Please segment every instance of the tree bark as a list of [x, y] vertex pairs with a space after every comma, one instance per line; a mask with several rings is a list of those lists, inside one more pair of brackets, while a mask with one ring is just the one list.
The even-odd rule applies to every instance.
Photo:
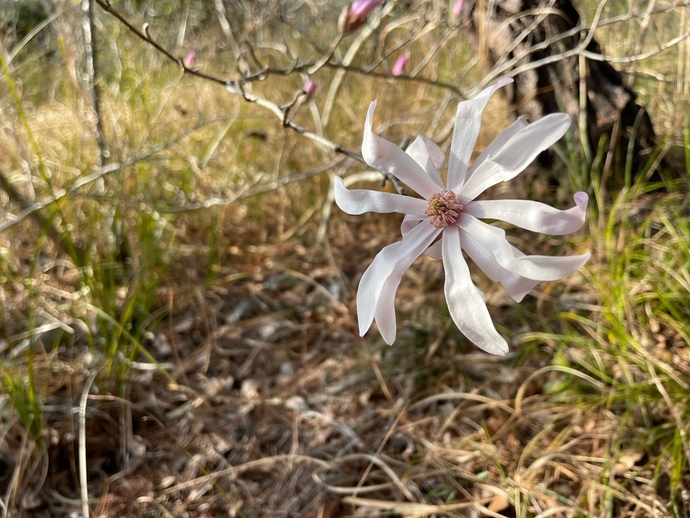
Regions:
[[467, 7], [470, 22], [477, 37], [477, 44], [495, 68], [511, 62], [509, 70], [520, 70], [508, 94], [518, 113], [523, 114], [533, 121], [549, 113], [565, 111], [576, 118], [585, 109], [586, 125], [581, 131], [588, 158], [592, 158], [591, 150], [596, 153], [601, 137], [606, 135], [618, 149], [626, 150], [630, 140], [634, 139], [633, 160], [639, 174], [649, 154], [658, 144], [652, 121], [644, 107], [638, 104], [635, 92], [626, 84], [620, 72], [607, 62], [589, 59], [574, 53], [574, 49], [582, 48], [592, 53], [601, 54], [600, 45], [594, 37], [588, 38], [588, 29], [578, 30], [582, 25], [581, 17], [571, 0], [476, 0]]

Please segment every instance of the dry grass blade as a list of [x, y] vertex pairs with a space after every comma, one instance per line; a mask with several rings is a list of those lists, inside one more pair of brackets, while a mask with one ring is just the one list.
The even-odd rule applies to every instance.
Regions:
[[81, 491], [82, 515], [85, 518], [89, 518], [90, 514], [89, 501], [89, 488], [87, 466], [86, 439], [86, 409], [90, 390], [98, 372], [93, 372], [89, 377], [83, 387], [78, 412], [79, 448], [78, 460], [79, 458], [79, 478]]
[[[487, 498], [470, 503], [443, 505], [432, 505], [416, 503], [400, 502], [390, 502], [379, 500], [357, 497], [348, 497], [343, 498], [343, 502], [357, 506], [392, 512], [406, 517], [419, 516], [429, 516], [441, 513], [448, 513], [467, 509], [480, 508], [481, 504], [489, 502], [492, 498]], [[490, 512], [486, 515], [501, 516]]]

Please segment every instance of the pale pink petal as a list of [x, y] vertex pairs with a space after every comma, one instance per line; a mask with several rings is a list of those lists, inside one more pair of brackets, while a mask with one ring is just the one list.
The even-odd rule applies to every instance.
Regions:
[[442, 260], [442, 238], [435, 242], [426, 249], [425, 254], [433, 258], [438, 260]]
[[[493, 254], [492, 242], [486, 242], [480, 239], [474, 238], [459, 227], [462, 247], [467, 254], [484, 273], [492, 280], [501, 284], [516, 302], [520, 302], [540, 281], [525, 278], [518, 275], [500, 265]], [[517, 255], [525, 255], [515, 248], [514, 253]]]
[[465, 203], [472, 200], [488, 188], [500, 182], [511, 180], [520, 173], [533, 161], [536, 156], [559, 140], [567, 131], [572, 121], [569, 115], [562, 113], [550, 114], [518, 131], [494, 156], [488, 158], [474, 170], [472, 174], [458, 194], [459, 199]]
[[391, 274], [385, 281], [380, 294], [375, 313], [375, 320], [381, 335], [384, 340], [388, 345], [392, 345], [395, 340], [397, 332], [395, 309], [395, 296], [404, 273], [411, 265], [424, 251], [429, 243], [423, 243], [409, 252], [407, 256]]
[[423, 221], [427, 221], [429, 217], [425, 215], [423, 216], [408, 214], [404, 218], [401, 224], [401, 234], [403, 237], [413, 228]]
[[588, 200], [587, 193], [579, 192], [574, 195], [575, 206], [566, 210], [559, 210], [543, 203], [527, 200], [485, 200], [473, 201], [466, 205], [464, 212], [478, 218], [493, 219], [507, 222], [527, 230], [552, 235], [562, 235], [574, 232], [580, 229], [584, 223]]
[[434, 182], [439, 190], [444, 189], [444, 185], [433, 159], [430, 155], [428, 146], [424, 137], [419, 136], [406, 148], [406, 153], [418, 164], [419, 164]]
[[[383, 289], [387, 279], [392, 275], [402, 275], [409, 266], [434, 240], [441, 231], [426, 222], [415, 227], [400, 241], [384, 247], [374, 259], [363, 275], [359, 285], [357, 296], [357, 304], [360, 335], [364, 335], [373, 322]], [[382, 323], [386, 327], [387, 321]]]
[[425, 198], [429, 198], [439, 190], [434, 182], [413, 159], [400, 148], [391, 142], [373, 133], [372, 128], [373, 115], [376, 105], [376, 100], [369, 107], [366, 119], [362, 147], [362, 154], [364, 159], [368, 164], [376, 169], [393, 175]]
[[553, 281], [561, 279], [572, 274], [582, 267], [592, 255], [588, 252], [580, 255], [566, 256], [525, 255], [522, 257], [517, 257], [508, 267], [518, 274], [530, 278], [549, 281]]
[[465, 182], [467, 182], [477, 168], [488, 158], [496, 155], [501, 148], [516, 134], [529, 124], [522, 115], [515, 121], [501, 132], [477, 158], [473, 163], [467, 174]]
[[426, 145], [428, 154], [437, 170], [442, 168], [445, 164], [446, 160], [445, 152], [433, 141], [423, 136], [420, 136]]
[[537, 281], [554, 281], [569, 275], [578, 270], [590, 257], [589, 253], [573, 256], [555, 257], [535, 255], [524, 255], [512, 246], [506, 239], [504, 230], [487, 224], [468, 214], [463, 214], [456, 224], [468, 234], [470, 239], [474, 239], [482, 243], [491, 250], [498, 264], [505, 269], [510, 271], [517, 275]]
[[[401, 234], [404, 236], [413, 228], [423, 222], [429, 221], [427, 216], [420, 217], [415, 215], [406, 215], [401, 225]], [[442, 259], [440, 239], [428, 247], [424, 254], [438, 260]]]
[[392, 345], [396, 339], [397, 333], [397, 323], [395, 311], [395, 296], [403, 274], [404, 270], [401, 268], [391, 274], [384, 282], [375, 312], [375, 319], [379, 332], [385, 343]]
[[494, 326], [481, 293], [472, 282], [469, 269], [463, 257], [462, 253], [458, 228], [454, 226], [444, 228], [442, 243], [443, 263], [446, 274], [445, 287], [445, 293], [450, 314], [453, 320], [462, 333], [477, 346], [491, 354], [502, 355], [506, 354], [509, 349], [506, 340], [499, 335]]
[[497, 83], [485, 89], [472, 99], [459, 103], [457, 109], [454, 129], [451, 146], [448, 171], [447, 188], [457, 193], [459, 188], [464, 184], [469, 164], [480, 129], [483, 110], [491, 97], [497, 89], [513, 82], [512, 78], [501, 78]]
[[358, 215], [367, 212], [372, 212], [385, 213], [396, 212], [404, 214], [416, 214], [422, 217], [427, 205], [427, 201], [417, 198], [391, 193], [370, 190], [354, 189], [350, 190], [345, 187], [343, 180], [339, 177], [335, 175], [334, 180], [334, 191], [336, 204], [345, 212], [351, 215]]

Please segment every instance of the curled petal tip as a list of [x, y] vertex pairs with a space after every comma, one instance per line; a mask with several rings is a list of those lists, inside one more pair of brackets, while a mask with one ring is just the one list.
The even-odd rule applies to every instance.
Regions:
[[498, 89], [499, 88], [503, 87], [514, 82], [514, 79], [510, 77], [500, 77], [496, 84]]
[[567, 130], [573, 122], [573, 118], [571, 116], [566, 113], [559, 113], [556, 115], [559, 115], [563, 121], [563, 124], [567, 124], [566, 129]]
[[365, 123], [365, 130], [371, 131], [371, 130], [373, 123], [373, 115], [377, 105], [377, 100], [375, 100], [371, 102], [367, 112]]
[[588, 203], [589, 197], [585, 192], [580, 191], [575, 193], [573, 197], [576, 204], [580, 207], [584, 209], [586, 209]]

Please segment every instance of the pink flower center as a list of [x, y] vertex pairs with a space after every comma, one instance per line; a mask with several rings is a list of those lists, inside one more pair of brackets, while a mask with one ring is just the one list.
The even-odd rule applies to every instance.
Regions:
[[444, 190], [436, 194], [429, 199], [427, 207], [424, 212], [429, 218], [430, 223], [437, 228], [441, 228], [455, 223], [464, 207], [459, 203], [455, 194], [449, 190]]

